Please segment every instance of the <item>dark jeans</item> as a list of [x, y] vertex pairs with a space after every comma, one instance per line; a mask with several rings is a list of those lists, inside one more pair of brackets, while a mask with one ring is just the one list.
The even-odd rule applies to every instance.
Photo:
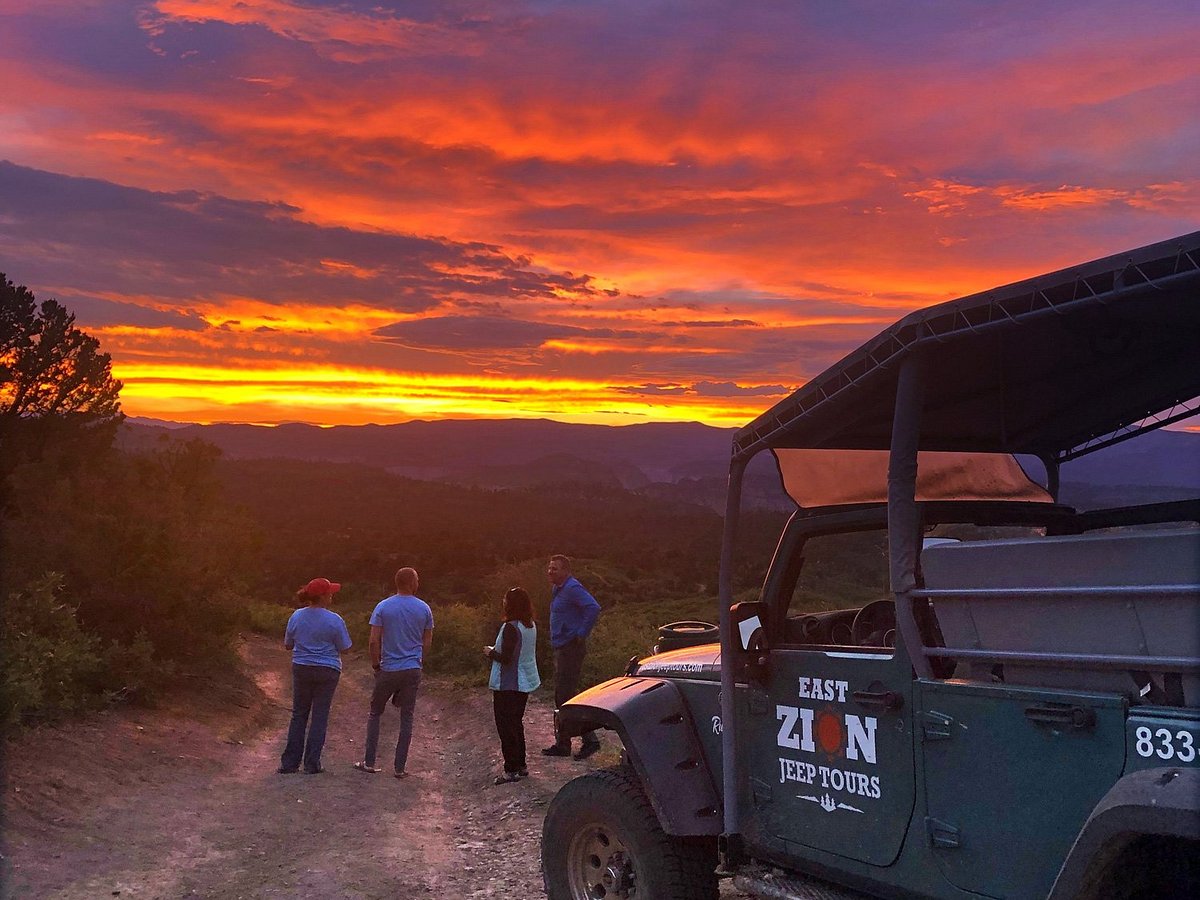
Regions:
[[400, 726], [394, 761], [395, 772], [404, 772], [412, 735], [417, 695], [422, 672], [418, 667], [394, 672], [382, 671], [376, 672], [368, 719], [364, 760], [370, 767], [375, 765], [380, 729], [380, 719], [390, 699], [400, 710]]
[[[586, 641], [576, 639], [562, 647], [554, 649], [555, 676], [555, 729], [556, 745], [569, 751], [571, 744], [570, 736], [562, 734], [558, 726], [558, 711], [566, 701], [579, 693], [578, 687], [581, 675], [583, 661], [586, 653]], [[594, 731], [589, 731], [582, 734], [582, 740], [584, 745], [594, 745], [600, 743]]]
[[293, 676], [293, 706], [286, 747], [281, 757], [281, 769], [298, 769], [302, 762], [306, 770], [316, 770], [320, 768], [321, 758], [332, 700], [340, 675], [339, 670], [325, 666], [300, 665], [294, 664], [292, 668]]
[[494, 690], [493, 695], [494, 717], [504, 759], [504, 772], [515, 773], [527, 768], [525, 739], [523, 725], [523, 718], [527, 704], [528, 694], [524, 692], [507, 690]]

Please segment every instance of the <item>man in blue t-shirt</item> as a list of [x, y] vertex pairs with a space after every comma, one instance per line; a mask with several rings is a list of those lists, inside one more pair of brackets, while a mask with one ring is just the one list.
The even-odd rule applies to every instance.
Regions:
[[[554, 655], [555, 709], [555, 743], [541, 751], [546, 756], [571, 756], [571, 738], [560, 731], [558, 720], [558, 709], [578, 691], [587, 638], [598, 619], [601, 610], [599, 604], [571, 573], [571, 560], [564, 555], [556, 554], [550, 557], [546, 573], [552, 587], [552, 598], [550, 606], [550, 640]], [[578, 760], [583, 760], [595, 753], [601, 746], [594, 730], [583, 733], [581, 749], [573, 756]]]
[[394, 773], [397, 778], [406, 777], [407, 756], [412, 735], [416, 700], [421, 677], [424, 656], [431, 648], [433, 619], [429, 605], [415, 595], [419, 582], [418, 573], [410, 566], [397, 571], [395, 577], [396, 593], [377, 604], [370, 618], [371, 633], [369, 643], [369, 651], [375, 678], [368, 719], [364, 760], [354, 765], [360, 771], [376, 773], [382, 770], [375, 765], [381, 717], [389, 700], [400, 709], [401, 721], [394, 761]]

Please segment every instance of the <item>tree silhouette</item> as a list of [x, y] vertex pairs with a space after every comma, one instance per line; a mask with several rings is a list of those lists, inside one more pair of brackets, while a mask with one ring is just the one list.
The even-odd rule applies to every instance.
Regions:
[[119, 394], [122, 384], [111, 376], [111, 357], [99, 352], [99, 341], [77, 328], [74, 315], [53, 299], [38, 304], [27, 287], [16, 285], [0, 272], [0, 438], [6, 437], [14, 420], [58, 416], [71, 417], [87, 423], [117, 422], [121, 418]]
[[38, 304], [32, 292], [0, 274], [0, 517], [9, 517], [15, 478], [39, 478], [30, 466], [47, 464], [60, 473], [77, 472], [82, 465], [100, 464], [123, 418], [119, 401], [120, 382], [112, 378], [110, 356], [99, 352], [99, 341], [76, 327], [74, 315], [53, 299]]

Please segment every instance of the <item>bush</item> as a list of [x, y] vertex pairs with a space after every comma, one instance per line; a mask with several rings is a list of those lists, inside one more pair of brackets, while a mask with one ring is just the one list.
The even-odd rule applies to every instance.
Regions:
[[270, 636], [277, 636], [282, 639], [288, 620], [293, 610], [289, 607], [281, 605], [259, 601], [251, 601], [242, 606], [241, 611], [242, 627], [259, 634]]
[[62, 576], [49, 574], [22, 591], [10, 593], [3, 608], [0, 644], [3, 649], [4, 666], [0, 676], [0, 720], [7, 727], [35, 714], [50, 715], [85, 707], [97, 698], [90, 689], [104, 666], [98, 638], [81, 630], [73, 606], [61, 598]]
[[151, 702], [164, 685], [175, 673], [175, 663], [156, 659], [154, 646], [145, 631], [139, 631], [129, 644], [111, 643], [103, 654], [103, 668], [101, 679], [107, 697], [114, 699], [130, 699], [145, 703]]
[[482, 655], [482, 647], [493, 643], [499, 624], [499, 613], [481, 608], [459, 604], [433, 607], [435, 626], [432, 646], [426, 665], [427, 671], [441, 675], [476, 677], [482, 682], [486, 680], [489, 665]]
[[49, 568], [60, 572], [82, 628], [104, 640], [132, 647], [142, 631], [160, 661], [171, 660], [201, 666], [221, 655], [240, 619], [240, 574], [248, 571], [256, 549], [255, 532], [225, 506], [212, 473], [218, 451], [198, 442], [165, 445], [145, 454], [128, 454], [113, 450], [64, 461], [55, 458], [22, 465], [9, 481], [2, 533], [5, 568], [0, 577], [7, 593], [24, 587]]
[[625, 670], [631, 656], [642, 658], [650, 655], [657, 640], [659, 627], [672, 622], [691, 620], [705, 621], [717, 624], [718, 612], [716, 598], [701, 596], [662, 602], [618, 603], [604, 610], [589, 639], [580, 686], [581, 690], [622, 674]]

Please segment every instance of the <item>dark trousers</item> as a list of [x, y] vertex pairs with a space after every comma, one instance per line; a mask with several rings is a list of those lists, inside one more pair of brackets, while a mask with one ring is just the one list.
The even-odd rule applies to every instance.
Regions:
[[375, 765], [379, 736], [381, 717], [389, 700], [400, 709], [400, 726], [394, 760], [394, 771], [404, 772], [412, 735], [417, 695], [422, 672], [418, 667], [393, 672], [381, 671], [376, 672], [368, 719], [364, 760], [370, 767]]
[[[339, 670], [325, 666], [301, 665], [294, 664], [292, 668], [293, 678], [293, 706], [286, 747], [281, 757], [281, 769], [297, 769], [303, 763], [306, 770], [319, 770], [332, 700], [340, 675]], [[304, 736], [307, 729], [307, 742]]]
[[504, 760], [504, 772], [515, 773], [527, 768], [526, 751], [523, 720], [529, 694], [524, 692], [507, 690], [493, 690], [493, 708], [495, 722]]
[[[586, 641], [576, 639], [560, 648], [554, 648], [555, 676], [555, 742], [558, 747], [570, 750], [571, 743], [570, 736], [562, 734], [558, 724], [558, 711], [565, 702], [577, 694], [586, 650]], [[582, 734], [582, 740], [585, 745], [594, 745], [600, 743], [594, 731], [589, 731]]]

